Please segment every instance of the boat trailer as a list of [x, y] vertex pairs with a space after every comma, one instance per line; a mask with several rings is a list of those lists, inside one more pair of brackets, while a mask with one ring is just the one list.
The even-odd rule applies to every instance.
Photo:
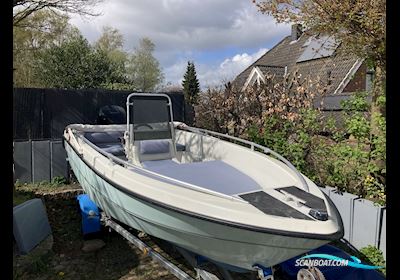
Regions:
[[[196, 280], [190, 276], [171, 262], [158, 253], [150, 246], [143, 242], [141, 239], [130, 232], [103, 212], [100, 212], [101, 217], [100, 220], [104, 226], [112, 229], [123, 237], [143, 252], [146, 256], [150, 256], [155, 261], [181, 280]], [[197, 275], [196, 279], [211, 280], [219, 280], [220, 278], [214, 274], [200, 267], [205, 258], [197, 255], [179, 247], [175, 247], [177, 250], [195, 270]], [[259, 280], [274, 280], [272, 269], [259, 266], [255, 266], [254, 268], [258, 273]], [[235, 279], [231, 275], [228, 269], [227, 269], [222, 266], [218, 266], [219, 271], [223, 275], [223, 279], [231, 280]], [[317, 280], [324, 280], [322, 279], [314, 279]]]
[[[223, 264], [218, 264], [204, 257], [177, 246], [173, 246], [194, 269], [196, 273], [196, 277], [194, 278], [157, 252], [150, 246], [144, 242], [138, 237], [123, 227], [104, 212], [100, 210], [87, 194], [82, 194], [77, 196], [82, 218], [82, 234], [85, 236], [99, 232], [102, 225], [109, 228], [109, 232], [112, 229], [143, 252], [146, 256], [150, 256], [154, 260], [180, 280], [193, 280], [197, 279], [210, 280], [234, 280], [231, 271], [234, 272], [230, 267]], [[366, 278], [359, 273], [355, 275], [353, 270], [340, 273], [339, 278], [336, 277], [332, 278], [325, 277], [322, 271], [316, 267], [296, 268], [294, 258], [275, 266], [286, 272], [284, 279], [311, 280], [348, 279], [386, 279], [382, 274], [374, 270]], [[259, 265], [253, 265], [254, 271], [236, 270], [236, 272], [245, 272], [249, 273], [249, 278], [240, 276], [240, 279], [255, 279], [255, 272], [259, 280], [280, 280], [279, 276], [275, 276], [275, 268], [270, 268]], [[217, 267], [219, 276], [215, 273], [204, 269], [203, 263], [211, 263]], [[326, 245], [332, 247], [346, 255], [343, 251], [332, 246]], [[355, 278], [351, 275], [357, 276]]]
[[101, 214], [101, 221], [106, 227], [110, 227], [139, 249], [146, 255], [149, 256], [165, 268], [179, 279], [184, 280], [193, 280], [193, 278], [163, 257], [159, 254], [137, 237], [135, 236], [123, 227], [114, 221], [103, 212]]

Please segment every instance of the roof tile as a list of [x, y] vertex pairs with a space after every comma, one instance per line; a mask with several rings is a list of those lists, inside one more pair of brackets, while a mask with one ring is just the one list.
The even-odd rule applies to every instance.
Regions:
[[291, 36], [287, 36], [280, 42], [267, 52], [259, 59], [247, 68], [234, 79], [233, 85], [241, 88], [245, 83], [254, 66], [258, 66], [263, 73], [269, 72], [275, 74], [281, 74], [283, 77], [284, 69], [287, 65], [287, 74], [292, 74], [296, 71], [303, 77], [309, 77], [317, 79], [324, 83], [328, 84], [328, 80], [331, 80], [327, 94], [332, 94], [339, 86], [358, 59], [354, 56], [339, 50], [341, 49], [341, 44], [337, 49], [332, 56], [319, 58], [300, 62], [296, 62], [306, 48], [304, 44], [312, 35], [303, 33], [297, 41], [291, 41]]

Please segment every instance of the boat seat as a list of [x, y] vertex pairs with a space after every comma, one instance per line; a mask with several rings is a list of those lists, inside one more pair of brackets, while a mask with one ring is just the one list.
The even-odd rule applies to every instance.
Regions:
[[177, 152], [181, 152], [186, 151], [186, 146], [182, 144], [178, 143], [176, 143], [176, 148]]
[[[125, 151], [123, 146], [121, 142], [124, 132], [122, 131], [112, 131], [108, 132], [85, 132], [84, 137], [97, 146], [103, 150], [116, 156], [125, 156]], [[139, 141], [141, 158], [145, 160], [156, 160], [168, 158], [170, 160], [171, 156], [168, 149], [169, 149], [167, 140], [146, 140], [144, 141]], [[185, 151], [185, 145], [180, 144], [176, 143], [176, 151]]]
[[121, 145], [123, 144], [115, 143], [100, 143], [95, 145], [97, 146], [106, 152], [110, 153], [116, 156], [125, 156], [125, 151], [123, 146]]
[[123, 137], [123, 131], [111, 131], [107, 132], [85, 132], [84, 137], [94, 144], [107, 143], [121, 143], [121, 142], [120, 138]]
[[125, 151], [123, 146], [121, 142], [121, 137], [123, 137], [123, 132], [121, 131], [112, 131], [108, 132], [85, 132], [84, 137], [97, 146], [106, 152], [113, 154], [115, 156], [125, 156]]
[[153, 172], [181, 181], [202, 187], [210, 190], [229, 195], [233, 195], [243, 193], [260, 190], [262, 188], [251, 177], [230, 165], [220, 160], [186, 163], [180, 163], [166, 159], [168, 160], [150, 161], [141, 162], [144, 168]]
[[174, 158], [175, 152], [173, 148], [173, 141], [170, 139], [156, 139], [152, 140], [147, 140], [135, 141], [135, 148], [139, 158], [140, 162], [146, 161], [161, 160], [171, 159]]

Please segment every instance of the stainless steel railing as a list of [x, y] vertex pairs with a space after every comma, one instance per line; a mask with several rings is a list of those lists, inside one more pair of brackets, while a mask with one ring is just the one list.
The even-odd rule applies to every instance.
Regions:
[[253, 142], [236, 137], [204, 129], [192, 127], [186, 126], [178, 126], [179, 129], [187, 130], [194, 133], [202, 134], [206, 136], [218, 136], [227, 139], [236, 141], [245, 144], [249, 145], [251, 150], [254, 151], [256, 147], [266, 154], [270, 154], [272, 155], [285, 164], [295, 173], [302, 185], [305, 191], [309, 192], [309, 188], [307, 182], [301, 174], [288, 160], [278, 153], [268, 148]]
[[[205, 188], [185, 182], [169, 177], [153, 172], [137, 166], [125, 160], [119, 158], [110, 153], [103, 150], [91, 142], [83, 136], [81, 136], [80, 139], [89, 146], [110, 160], [111, 163], [115, 163], [127, 168], [129, 167], [130, 169], [152, 178], [165, 181], [169, 183], [201, 192], [231, 200], [236, 201], [243, 203], [248, 203], [248, 202], [240, 198], [218, 192]], [[78, 143], [78, 147], [80, 146]]]

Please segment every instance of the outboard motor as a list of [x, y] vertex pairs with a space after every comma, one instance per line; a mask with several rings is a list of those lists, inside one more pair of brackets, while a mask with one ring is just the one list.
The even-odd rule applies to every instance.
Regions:
[[126, 122], [126, 114], [125, 109], [120, 106], [114, 105], [107, 105], [100, 108], [96, 123], [101, 125], [116, 124], [125, 124]]

